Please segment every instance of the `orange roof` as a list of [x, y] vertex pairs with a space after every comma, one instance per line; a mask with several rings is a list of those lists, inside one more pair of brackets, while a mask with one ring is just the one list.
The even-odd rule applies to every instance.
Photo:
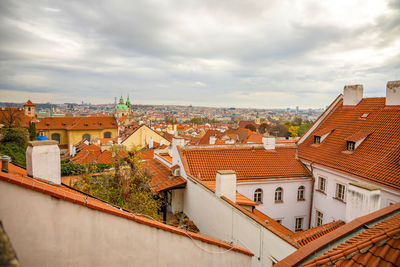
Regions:
[[400, 213], [397, 214], [377, 224], [355, 236], [349, 239], [345, 242], [326, 252], [322, 255], [304, 264], [303, 266], [330, 266], [334, 264], [341, 266], [400, 266]]
[[53, 118], [47, 117], [41, 121], [36, 124], [36, 128], [39, 130], [62, 129], [67, 130], [89, 130], [110, 129], [116, 129], [117, 125], [116, 121], [114, 117], [57, 117]]
[[187, 170], [193, 176], [197, 177], [200, 175], [201, 180], [215, 180], [217, 170], [235, 170], [238, 182], [241, 180], [292, 177], [310, 177], [307, 171], [295, 157], [296, 149], [292, 147], [278, 147], [274, 150], [266, 150], [262, 147], [230, 147], [216, 147], [210, 148], [188, 148], [180, 149], [183, 162], [187, 164]]
[[36, 105], [32, 103], [31, 100], [29, 100], [23, 105], [26, 106], [34, 106]]
[[[399, 240], [400, 230], [400, 202], [392, 205], [356, 219], [346, 224], [316, 240], [311, 242], [285, 258], [276, 265], [277, 267], [286, 266], [295, 266], [299, 265], [308, 266], [326, 266], [326, 264], [340, 266], [386, 266], [382, 264], [388, 263], [392, 266], [399, 266], [400, 260], [400, 244]], [[332, 250], [332, 244], [336, 245]], [[372, 265], [364, 265], [367, 263]], [[315, 255], [321, 255], [316, 257]]]
[[210, 136], [214, 136], [219, 137], [221, 136], [221, 132], [220, 132], [216, 130], [208, 130], [201, 138], [198, 143], [200, 145], [207, 145], [209, 144], [209, 140]]
[[[249, 199], [238, 192], [236, 192], [236, 203], [240, 205], [251, 206], [256, 206], [259, 205], [255, 202]], [[215, 192], [216, 184], [216, 182], [214, 181], [201, 181], [203, 182], [201, 183], [214, 192]]]
[[190, 232], [149, 219], [139, 215], [134, 214], [121, 208], [90, 196], [80, 191], [68, 187], [64, 185], [57, 185], [48, 183], [44, 180], [26, 177], [27, 176], [16, 175], [0, 172], [0, 179], [1, 181], [23, 187], [29, 190], [37, 191], [39, 193], [45, 194], [53, 197], [92, 209], [127, 219], [138, 223], [183, 236], [194, 239], [241, 253], [251, 256], [255, 255], [247, 250], [231, 245], [221, 241], [198, 234]]
[[171, 169], [166, 166], [159, 161], [155, 159], [151, 159], [144, 162], [144, 166], [147, 170], [151, 177], [151, 183], [152, 189], [156, 192], [158, 192], [176, 187], [181, 186], [186, 184], [186, 180], [179, 176], [174, 177], [170, 174], [172, 174]]
[[248, 138], [246, 139], [246, 143], [253, 143], [260, 144], [262, 143], [262, 139], [263, 135], [255, 132], [252, 132]]
[[239, 128], [237, 129], [230, 129], [224, 132], [223, 135], [228, 135], [228, 136], [233, 134], [238, 136], [239, 142], [244, 142], [253, 132], [250, 130], [246, 128]]
[[[102, 152], [99, 146], [92, 144], [90, 144], [82, 149], [77, 155], [70, 159], [73, 163], [78, 164], [90, 164], [95, 163], [112, 164], [114, 161], [114, 159], [111, 151], [105, 150]], [[128, 156], [128, 153], [125, 151], [120, 151], [119, 154], [120, 157], [123, 158]]]
[[339, 221], [335, 221], [319, 226], [303, 231], [297, 232], [296, 233], [292, 235], [292, 238], [300, 245], [298, 246], [303, 246], [314, 240], [315, 240], [324, 235], [332, 231], [345, 224], [345, 222], [340, 220]]
[[35, 119], [28, 116], [27, 116], [22, 108], [14, 108], [2, 107], [4, 108], [0, 108], [0, 121], [8, 121], [10, 117], [10, 115], [15, 117], [17, 119], [15, 120], [14, 121], [13, 126], [17, 126], [28, 127], [30, 121], [35, 121]]
[[138, 153], [140, 153], [140, 157], [142, 160], [153, 159], [154, 157], [154, 150], [149, 150], [143, 151], [143, 150]]
[[[332, 128], [336, 129], [322, 142], [317, 146], [313, 146], [313, 134], [309, 135], [299, 146], [298, 155], [300, 159], [318, 164], [360, 177], [363, 179], [398, 189], [400, 189], [400, 168], [399, 164], [400, 152], [400, 109], [385, 107], [385, 98], [364, 98], [358, 105], [352, 108], [343, 107], [343, 100], [339, 101], [332, 112], [321, 123], [314, 132], [322, 131], [319, 129]], [[365, 137], [367, 138], [351, 153], [342, 153], [346, 148], [346, 139], [357, 141]], [[359, 119], [364, 113], [370, 113], [366, 119]]]

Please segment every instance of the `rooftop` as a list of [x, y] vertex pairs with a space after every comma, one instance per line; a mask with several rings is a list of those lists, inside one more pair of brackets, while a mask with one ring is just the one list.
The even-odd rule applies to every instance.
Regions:
[[36, 128], [39, 130], [53, 130], [57, 129], [70, 130], [90, 130], [113, 129], [117, 129], [117, 124], [115, 118], [110, 116], [104, 117], [46, 117], [41, 121], [36, 124]]

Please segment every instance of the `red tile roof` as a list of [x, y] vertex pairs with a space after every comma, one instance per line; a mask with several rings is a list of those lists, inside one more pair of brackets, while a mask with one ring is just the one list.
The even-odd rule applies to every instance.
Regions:
[[153, 192], [158, 192], [176, 187], [186, 185], [186, 180], [179, 176], [174, 177], [170, 168], [165, 165], [159, 161], [155, 159], [149, 159], [151, 160], [146, 160], [143, 164], [144, 167], [151, 176], [151, 184]]
[[201, 138], [198, 143], [200, 145], [206, 145], [210, 144], [209, 141], [210, 137], [212, 136], [216, 136], [218, 138], [222, 136], [221, 132], [216, 130], [208, 130]]
[[322, 255], [304, 264], [303, 266], [330, 266], [334, 264], [338, 266], [400, 266], [400, 213], [397, 214], [390, 217], [355, 236], [349, 239], [345, 242], [326, 252]]
[[34, 106], [36, 105], [32, 103], [31, 100], [29, 100], [23, 105], [26, 106]]
[[57, 129], [72, 130], [90, 130], [113, 129], [117, 129], [117, 123], [115, 118], [110, 116], [111, 117], [57, 117], [53, 118], [47, 117], [42, 120], [35, 125], [38, 130], [53, 130]]
[[[114, 159], [111, 151], [105, 150], [102, 152], [100, 147], [96, 145], [92, 144], [89, 145], [84, 147], [77, 155], [70, 159], [72, 163], [79, 164], [90, 164], [97, 163], [112, 164], [114, 161]], [[128, 153], [124, 151], [120, 151], [119, 154], [119, 158], [124, 158], [128, 156]]]
[[241, 180], [274, 178], [295, 177], [309, 177], [309, 173], [295, 157], [296, 149], [292, 147], [278, 147], [274, 150], [267, 150], [262, 147], [241, 147], [241, 146], [226, 148], [228, 147], [216, 147], [210, 148], [186, 148], [181, 150], [181, 157], [186, 164], [191, 175], [196, 177], [200, 176], [202, 180], [215, 180], [217, 170], [235, 170], [238, 182]]
[[319, 226], [303, 231], [297, 232], [291, 236], [299, 245], [300, 247], [305, 245], [312, 241], [313, 241], [332, 231], [345, 224], [345, 222], [340, 220], [339, 221], [335, 221]]
[[[399, 109], [393, 108], [389, 109], [385, 107], [385, 98], [364, 98], [358, 105], [352, 108], [343, 108], [343, 100], [339, 101], [332, 111], [321, 123], [317, 128], [315, 132], [322, 131], [319, 129], [332, 128], [336, 129], [318, 146], [313, 146], [313, 134], [309, 135], [299, 146], [299, 151], [298, 155], [300, 159], [318, 164], [344, 172], [361, 178], [370, 181], [398, 189], [400, 189], [400, 166], [399, 162], [400, 154], [400, 113]], [[346, 148], [346, 139], [359, 140], [366, 136], [364, 141], [351, 153], [342, 153]], [[365, 113], [370, 113], [366, 119], [360, 119], [360, 116]]]
[[[398, 267], [398, 263], [400, 256], [400, 250], [396, 243], [400, 236], [400, 202], [392, 205], [356, 219], [346, 224], [316, 240], [311, 242], [285, 258], [276, 265], [277, 267], [288, 266], [296, 266], [304, 264], [304, 266], [322, 266], [327, 263], [332, 264], [336, 264], [336, 266], [358, 266], [384, 266], [385, 261]], [[378, 264], [373, 265], [363, 265], [357, 264], [358, 260], [362, 263], [369, 258]], [[335, 244], [338, 243], [332, 250], [332, 244]], [[391, 243], [395, 247], [388, 247]], [[389, 249], [392, 253], [387, 253]], [[316, 257], [313, 255], [321, 255]], [[395, 250], [390, 249], [395, 248]]]
[[215, 245], [247, 255], [254, 256], [254, 254], [249, 251], [233, 245], [198, 234], [190, 232], [171, 226], [137, 215], [118, 207], [90, 196], [80, 191], [68, 187], [64, 185], [60, 185], [50, 184], [43, 180], [39, 179], [30, 178], [19, 175], [8, 174], [0, 171], [0, 180], [14, 185], [23, 187], [29, 190], [33, 190], [56, 198], [99, 211], [99, 212], [103, 212], [120, 217], [145, 225], [167, 231], [214, 245]]

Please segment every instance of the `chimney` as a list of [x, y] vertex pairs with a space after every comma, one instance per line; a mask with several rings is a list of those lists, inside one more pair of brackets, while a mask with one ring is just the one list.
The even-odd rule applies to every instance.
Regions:
[[362, 100], [363, 96], [363, 85], [346, 85], [348, 86], [344, 86], [343, 106], [355, 106]]
[[28, 147], [26, 151], [26, 169], [29, 176], [36, 178], [40, 178], [48, 181], [55, 184], [61, 184], [61, 176], [60, 155], [60, 151], [56, 141], [32, 141], [28, 142]]
[[183, 138], [179, 136], [173, 136], [172, 141], [172, 146], [173, 148], [177, 146], [180, 146], [182, 149], [184, 146], [184, 138]]
[[12, 159], [8, 156], [6, 155], [2, 155], [0, 156], [1, 164], [1, 171], [4, 172], [8, 173], [9, 171], [8, 165], [11, 160]]
[[262, 141], [263, 145], [266, 150], [274, 150], [275, 148], [275, 137], [271, 136], [267, 134], [264, 134], [262, 138]]
[[216, 143], [216, 136], [210, 136], [209, 139], [209, 144], [213, 144], [212, 145]]
[[216, 187], [215, 192], [218, 197], [224, 196], [231, 200], [231, 201], [236, 202], [236, 172], [232, 170], [218, 170], [216, 176]]
[[359, 217], [373, 212], [380, 209], [381, 199], [381, 192], [379, 188], [364, 183], [358, 182], [353, 182], [355, 183], [350, 183], [347, 191], [346, 208], [346, 222], [349, 222]]
[[400, 106], [400, 80], [396, 81], [390, 81], [387, 83], [386, 92], [386, 106]]
[[150, 137], [148, 146], [150, 150], [151, 149], [152, 149], [154, 145], [154, 143], [152, 137]]

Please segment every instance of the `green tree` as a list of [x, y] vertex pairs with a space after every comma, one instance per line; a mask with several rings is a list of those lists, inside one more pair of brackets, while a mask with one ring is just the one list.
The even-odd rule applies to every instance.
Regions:
[[307, 122], [300, 125], [298, 133], [299, 136], [302, 136], [312, 124], [312, 122], [308, 121]]
[[270, 129], [269, 133], [274, 136], [281, 137], [287, 137], [289, 136], [288, 129], [289, 127], [287, 125], [283, 124], [277, 124]]
[[115, 155], [114, 162], [114, 172], [109, 172], [98, 175], [87, 174], [82, 176], [82, 179], [75, 184], [74, 187], [120, 207], [131, 211], [135, 213], [147, 215], [157, 220], [161, 219], [158, 212], [161, 206], [161, 202], [158, 198], [151, 190], [151, 177], [145, 169], [143, 165], [139, 152], [132, 152], [128, 158], [119, 158], [119, 148], [114, 148]]
[[245, 126], [245, 128], [250, 130], [254, 132], [256, 131], [256, 127], [254, 125], [250, 124], [249, 124]]
[[271, 128], [268, 124], [264, 123], [260, 125], [258, 131], [259, 129], [259, 133], [263, 134], [269, 130]]
[[29, 126], [28, 130], [29, 134], [29, 137], [31, 141], [36, 140], [37, 133], [36, 132], [36, 127], [34, 122], [29, 122]]

